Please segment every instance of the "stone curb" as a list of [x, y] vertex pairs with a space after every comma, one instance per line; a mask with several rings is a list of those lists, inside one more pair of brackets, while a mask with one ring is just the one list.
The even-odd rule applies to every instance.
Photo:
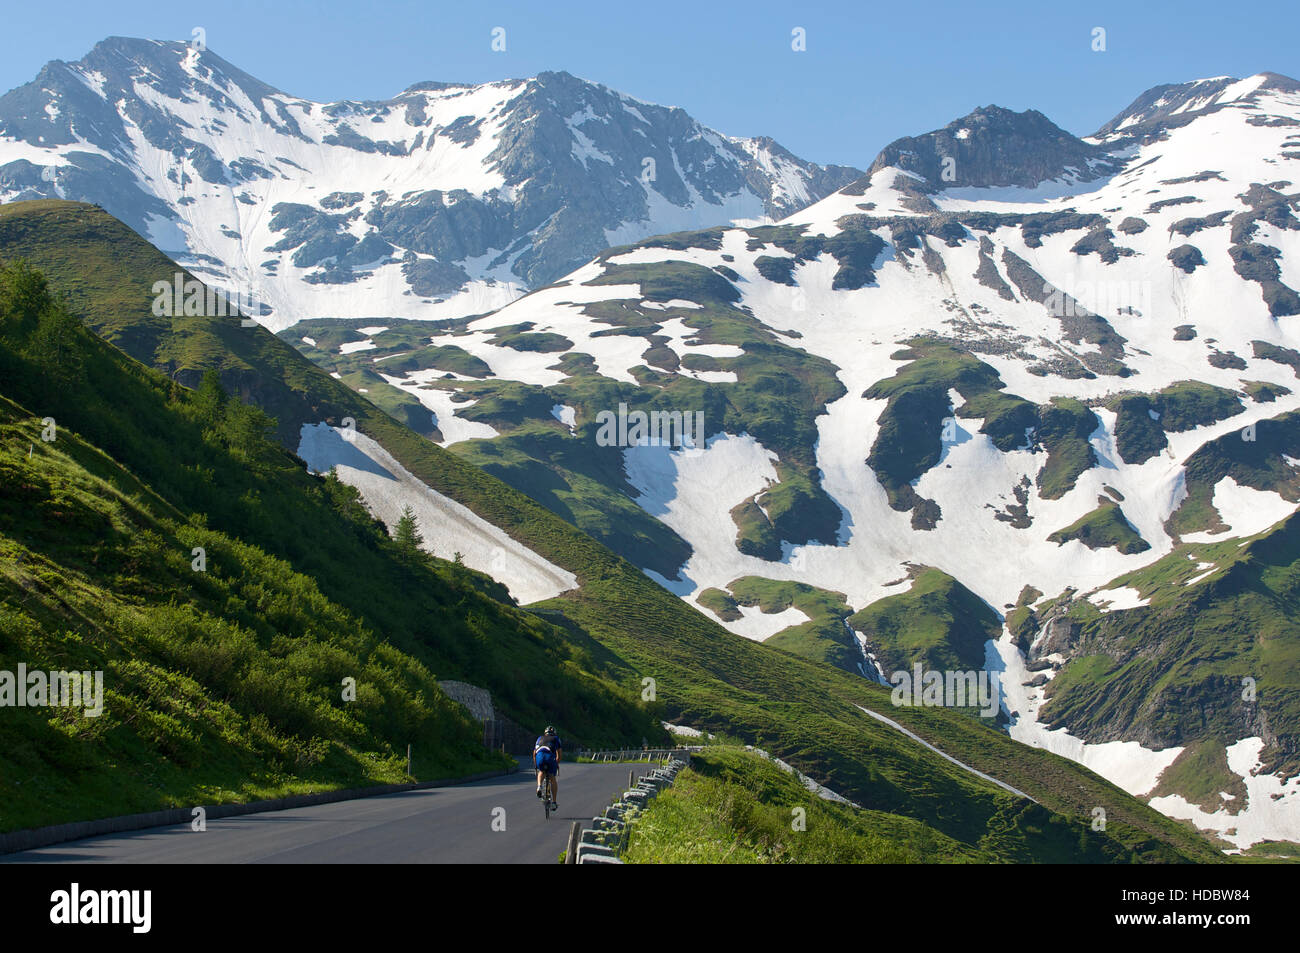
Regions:
[[671, 786], [678, 772], [689, 765], [690, 754], [689, 750], [680, 752], [686, 758], [675, 757], [666, 765], [637, 780], [636, 787], [624, 792], [617, 801], [606, 807], [603, 815], [593, 818], [590, 825], [581, 831], [576, 852], [576, 863], [623, 864], [619, 856], [628, 846], [630, 830], [637, 814], [642, 810], [663, 790]]

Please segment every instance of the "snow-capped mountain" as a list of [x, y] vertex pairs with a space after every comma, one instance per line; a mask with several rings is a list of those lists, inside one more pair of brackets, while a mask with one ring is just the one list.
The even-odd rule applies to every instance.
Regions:
[[[1300, 147], [1300, 86], [1283, 76], [1263, 74], [1156, 88], [1088, 139], [1069, 135], [1040, 114], [985, 107], [937, 131], [888, 145], [861, 179], [773, 226], [737, 226], [649, 239], [607, 251], [561, 280], [484, 317], [435, 333], [406, 325], [293, 329], [314, 358], [420, 400], [447, 445], [548, 504], [740, 633], [880, 676], [900, 650], [886, 618], [931, 569], [979, 598], [1002, 629], [974, 664], [1004, 674], [1003, 708], [1014, 736], [1078, 758], [1127, 788], [1244, 846], [1266, 836], [1300, 837], [1300, 721], [1286, 679], [1246, 705], [1241, 682], [1278, 663], [1258, 626], [1238, 633], [1240, 579], [1283, 552], [1300, 492]], [[1225, 799], [1191, 802], [1161, 774], [1181, 758], [1205, 757], [1204, 744], [1220, 744]], [[684, 447], [606, 425], [611, 414], [702, 414], [705, 438]], [[1300, 638], [1280, 600], [1262, 616], [1285, 645]], [[1207, 605], [1227, 619], [1212, 638], [1186, 620], [1209, 618]], [[1136, 649], [1129, 640], [1155, 617], [1166, 621]], [[1173, 629], [1213, 644], [1175, 647]], [[1191, 666], [1181, 679], [1161, 680], [1162, 666]]]
[[78, 63], [52, 62], [30, 83], [0, 97], [0, 201], [56, 196], [100, 204], [205, 280], [260, 302], [262, 323], [277, 330], [307, 316], [449, 318], [489, 310], [562, 275], [607, 247], [657, 233], [785, 216], [860, 176], [859, 169], [819, 166], [795, 157], [770, 139], [731, 138], [700, 125], [682, 110], [649, 104], [561, 72], [480, 85], [420, 82], [387, 102], [315, 103], [277, 91], [208, 51], [181, 43], [115, 38], [103, 41]]
[[[815, 432], [777, 435], [777, 459], [806, 470], [810, 486], [843, 472], [842, 505], [878, 497], [891, 511], [848, 521], [837, 506], [819, 536], [805, 522], [755, 566], [784, 567], [814, 537], [827, 546], [837, 568], [835, 587], [863, 599], [879, 593], [867, 580], [897, 577], [886, 552], [913, 559], [934, 539], [933, 560], [951, 562], [995, 606], [1013, 602], [1022, 584], [1006, 582], [1005, 565], [986, 565], [945, 537], [968, 518], [987, 523], [979, 507], [1008, 495], [1024, 474], [1035, 484], [1048, 452], [1032, 438], [1043, 423], [1027, 413], [1015, 434], [957, 441], [942, 454], [994, 453], [975, 470], [989, 485], [977, 489], [964, 478], [926, 495], [932, 465], [896, 484], [891, 502], [866, 458], [888, 397], [864, 394], [906, 364], [895, 352], [915, 337], [960, 346], [1001, 377], [997, 389], [1044, 407], [1060, 397], [1086, 404], [1090, 437], [1100, 440], [1129, 409], [1108, 407], [1125, 393], [1156, 393], [1186, 379], [1230, 391], [1238, 405], [1229, 417], [1167, 432], [1156, 455], [1122, 442], [1106, 448], [1120, 466], [1103, 481], [1115, 487], [1129, 466], [1148, 466], [1189, 446], [1300, 404], [1300, 395], [1279, 392], [1295, 376], [1286, 356], [1300, 341], [1289, 317], [1298, 312], [1300, 228], [1289, 166], [1300, 159], [1300, 97], [1274, 77], [1234, 81], [1235, 99], [1137, 143], [1124, 131], [1075, 140], [1038, 114], [983, 108], [936, 133], [891, 144], [861, 180], [773, 226], [717, 229], [612, 249], [555, 284], [424, 344], [458, 347], [482, 362], [483, 371], [454, 376], [516, 382], [545, 390], [552, 403], [574, 407], [566, 390], [582, 381], [564, 355], [587, 355], [600, 378], [661, 390], [691, 380], [726, 395], [762, 372], [751, 337], [763, 336], [765, 358], [827, 364], [837, 382], [798, 396]], [[1054, 593], [1070, 582], [1104, 582], [1125, 566], [1149, 562], [1173, 539], [1163, 526], [1182, 491], [1181, 466], [1173, 465], [1158, 483], [1135, 472], [1126, 511], [1155, 550], [1128, 562], [1122, 554], [1046, 546], [1044, 554], [1025, 552], [1019, 579]], [[1043, 494], [1036, 483], [1027, 505], [1035, 520], [1066, 524], [1083, 514], [1089, 493]], [[422, 395], [430, 386], [464, 392], [467, 380], [442, 380], [425, 368], [392, 379]], [[866, 573], [844, 561], [856, 538], [877, 534]], [[373, 337], [361, 358], [386, 374], [383, 335]], [[1023, 550], [1024, 531], [1006, 520], [985, 527]], [[956, 181], [922, 175], [945, 155], [956, 156]], [[724, 576], [743, 553], [734, 529], [727, 536]], [[994, 161], [1003, 133], [1019, 144], [1008, 162]], [[720, 581], [693, 563], [683, 568], [697, 586]], [[915, 513], [932, 496], [940, 505], [934, 520]], [[558, 343], [541, 347], [526, 336], [550, 334]], [[722, 327], [710, 308], [721, 308], [735, 327]], [[502, 328], [522, 330], [526, 340], [503, 339]], [[1247, 383], [1268, 383], [1269, 395], [1246, 389]], [[843, 413], [845, 433], [829, 432]], [[919, 195], [933, 210], [914, 211]], [[455, 407], [436, 407], [450, 421]], [[610, 315], [615, 301], [628, 313]]]

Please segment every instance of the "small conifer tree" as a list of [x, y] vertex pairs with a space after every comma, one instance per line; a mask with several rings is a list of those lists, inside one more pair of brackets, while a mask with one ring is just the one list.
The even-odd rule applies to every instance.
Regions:
[[396, 525], [393, 536], [395, 541], [402, 552], [409, 555], [414, 555], [419, 552], [424, 540], [420, 533], [417, 520], [410, 506], [406, 505]]

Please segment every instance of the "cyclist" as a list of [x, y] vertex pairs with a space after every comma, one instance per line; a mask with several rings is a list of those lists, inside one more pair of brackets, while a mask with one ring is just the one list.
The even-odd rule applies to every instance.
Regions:
[[562, 745], [554, 727], [547, 726], [542, 735], [537, 738], [534, 749], [534, 761], [537, 772], [537, 797], [542, 797], [543, 773], [551, 777], [552, 801], [558, 808], [558, 768], [562, 750]]

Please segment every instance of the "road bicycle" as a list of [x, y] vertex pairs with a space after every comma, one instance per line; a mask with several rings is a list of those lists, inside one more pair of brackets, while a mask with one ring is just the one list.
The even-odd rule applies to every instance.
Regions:
[[553, 791], [553, 778], [549, 773], [543, 772], [543, 777], [542, 798], [544, 806], [545, 817], [547, 821], [557, 806], [554, 800]]

